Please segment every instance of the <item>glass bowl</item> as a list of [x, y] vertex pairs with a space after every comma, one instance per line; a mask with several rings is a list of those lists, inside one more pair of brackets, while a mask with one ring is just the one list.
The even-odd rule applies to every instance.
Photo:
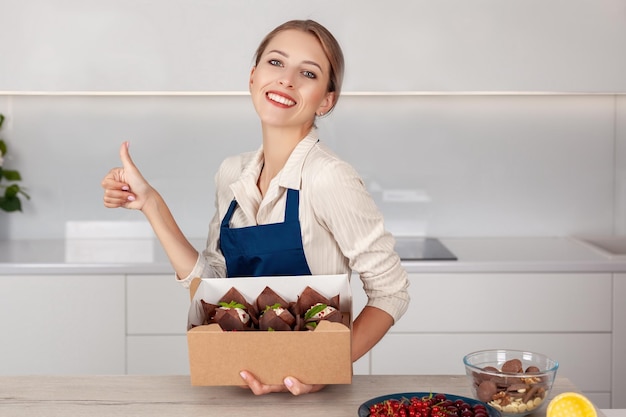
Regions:
[[496, 349], [478, 351], [470, 353], [463, 358], [466, 372], [474, 398], [487, 403], [501, 412], [503, 416], [523, 416], [535, 411], [544, 406], [553, 384], [559, 366], [558, 362], [543, 354], [519, 350]]

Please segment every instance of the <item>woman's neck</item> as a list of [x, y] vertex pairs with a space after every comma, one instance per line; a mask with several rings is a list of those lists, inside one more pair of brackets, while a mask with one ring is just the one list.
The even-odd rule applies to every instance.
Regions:
[[272, 177], [272, 178], [282, 169], [294, 149], [311, 130], [311, 126], [299, 126], [294, 128], [284, 127], [273, 127], [263, 126], [263, 147], [265, 168]]
[[257, 183], [262, 195], [264, 195], [271, 181], [283, 168], [294, 149], [309, 132], [311, 128], [305, 129], [300, 127], [293, 129], [283, 127], [279, 128], [263, 126], [263, 143], [264, 165]]

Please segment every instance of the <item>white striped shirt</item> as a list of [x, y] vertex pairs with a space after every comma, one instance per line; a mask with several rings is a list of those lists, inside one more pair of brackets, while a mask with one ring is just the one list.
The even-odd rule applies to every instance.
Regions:
[[409, 302], [407, 273], [401, 265], [400, 259], [394, 250], [394, 240], [391, 234], [384, 229], [383, 217], [367, 190], [361, 178], [354, 168], [334, 154], [317, 139], [317, 132], [315, 128], [295, 148], [281, 171], [271, 182], [263, 199], [256, 184], [263, 166], [263, 149], [228, 158], [222, 163], [216, 176], [216, 212], [210, 224], [206, 249], [200, 253], [195, 266], [190, 275], [179, 281], [187, 286], [193, 277], [226, 277], [225, 260], [219, 248], [220, 224], [233, 198], [239, 202], [230, 223], [232, 228], [284, 222], [287, 188], [300, 190], [299, 214], [304, 252], [312, 275], [340, 274], [355, 270], [359, 275], [368, 298], [367, 305], [376, 307], [388, 313], [397, 321], [405, 312]]

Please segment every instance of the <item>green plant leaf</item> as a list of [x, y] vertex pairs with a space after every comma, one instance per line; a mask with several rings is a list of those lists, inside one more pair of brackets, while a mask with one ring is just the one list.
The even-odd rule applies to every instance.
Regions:
[[7, 212], [22, 211], [21, 205], [21, 201], [16, 197], [0, 197], [0, 209], [1, 209]]
[[10, 199], [17, 198], [17, 194], [19, 193], [20, 189], [18, 185], [14, 184], [7, 187], [6, 188], [4, 196], [5, 198]]
[[24, 189], [24, 188], [19, 187], [19, 189], [18, 193], [22, 195], [27, 199], [30, 200], [30, 195], [25, 192]]
[[221, 307], [228, 308], [237, 308], [245, 310], [246, 308], [245, 306], [241, 304], [234, 301], [229, 302], [231, 303], [222, 302], [218, 302]]
[[2, 178], [3, 177], [9, 181], [19, 181], [21, 180], [21, 176], [18, 171], [14, 170], [3, 170], [1, 174], [2, 174]]
[[[30, 197], [23, 188], [16, 184], [12, 184], [7, 186], [0, 184], [0, 190], [4, 188], [4, 194], [0, 198], [0, 210], [9, 212], [18, 211], [22, 211], [21, 201], [18, 195], [20, 194], [29, 200]], [[0, 167], [0, 182], [4, 179], [8, 181], [21, 181], [22, 179], [20, 173], [16, 170], [7, 170]], [[0, 139], [0, 157], [4, 157], [7, 153], [7, 146], [4, 140]], [[5, 119], [4, 115], [0, 114], [0, 126], [1, 128]]]
[[308, 322], [305, 327], [310, 330], [315, 330], [318, 324], [318, 323], [314, 321], [312, 322]]
[[326, 304], [320, 304], [315, 306], [308, 310], [305, 314], [304, 319], [307, 320], [311, 318], [328, 307], [327, 306]]
[[275, 303], [275, 304], [271, 306], [267, 305], [265, 309], [264, 308], [264, 312], [267, 312], [269, 310], [274, 310], [282, 307], [280, 303]]

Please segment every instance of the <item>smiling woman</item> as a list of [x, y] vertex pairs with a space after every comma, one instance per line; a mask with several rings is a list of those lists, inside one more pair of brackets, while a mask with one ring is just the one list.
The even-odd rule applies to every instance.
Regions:
[[[246, 277], [330, 275], [358, 272], [368, 298], [367, 304], [352, 324], [352, 359], [357, 360], [371, 349], [406, 311], [409, 301], [407, 275], [394, 248], [394, 238], [385, 228], [382, 215], [355, 169], [336, 155], [320, 141], [315, 124], [316, 117], [331, 112], [339, 98], [343, 76], [343, 52], [333, 35], [319, 23], [310, 20], [285, 22], [270, 32], [259, 45], [249, 79], [251, 98], [261, 123], [262, 145], [258, 150], [229, 157], [223, 161], [216, 175], [216, 211], [210, 223], [206, 248], [199, 254], [182, 233], [161, 195], [146, 181], [130, 157], [127, 142], [119, 149], [123, 167], [111, 169], [102, 182], [105, 206], [141, 210], [148, 219], [165, 250], [180, 282], [187, 287], [195, 277]], [[318, 391], [324, 386], [305, 384], [292, 377], [286, 377], [281, 385], [267, 385], [246, 370], [242, 370], [241, 379], [256, 395], [287, 390], [296, 395]]]
[[[251, 71], [249, 86], [255, 108], [265, 126], [277, 126], [282, 128], [289, 126], [299, 128], [300, 132], [293, 137], [303, 137], [313, 127], [315, 116], [327, 114], [333, 109], [339, 97], [344, 65], [343, 55], [335, 39], [326, 31], [322, 31], [313, 21], [290, 21], [269, 33], [256, 51], [255, 65]], [[261, 179], [272, 177], [277, 173], [266, 170]]]
[[[279, 33], [290, 29], [307, 33], [315, 37], [318, 41], [328, 62], [329, 66], [328, 82], [327, 91], [335, 93], [335, 105], [340, 95], [344, 72], [344, 57], [341, 48], [333, 35], [315, 22], [310, 20], [293, 20], [285, 23], [279, 26], [269, 33], [258, 46], [255, 56], [255, 66], [259, 65], [262, 55], [268, 48], [269, 42]], [[321, 70], [320, 64], [313, 62], [308, 62], [315, 65]]]

